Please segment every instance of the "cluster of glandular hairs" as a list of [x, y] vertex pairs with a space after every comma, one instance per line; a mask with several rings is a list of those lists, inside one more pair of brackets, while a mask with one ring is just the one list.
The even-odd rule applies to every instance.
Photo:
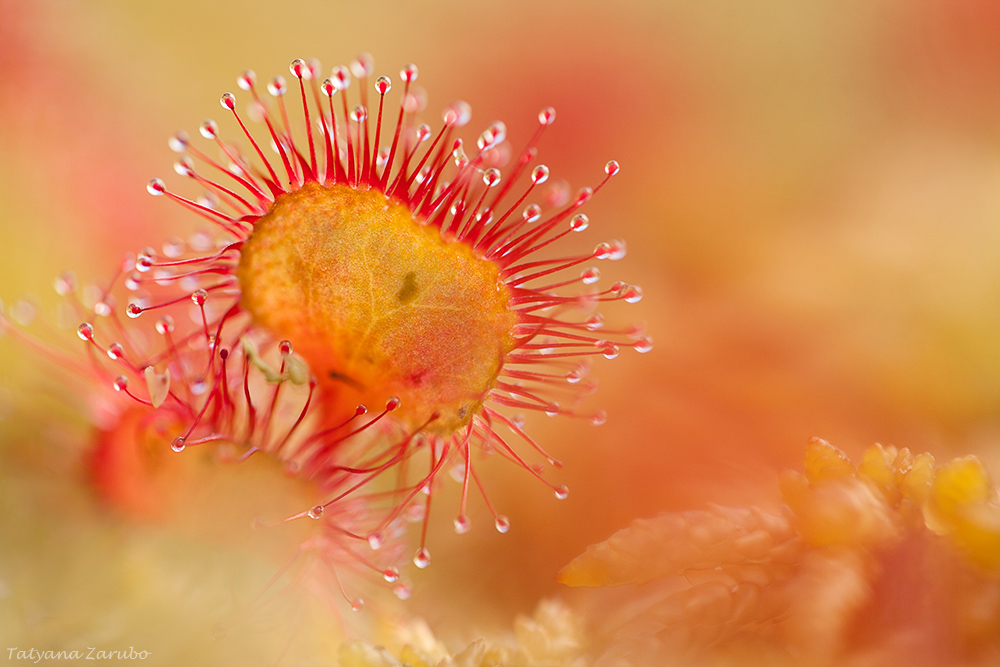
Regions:
[[[375, 114], [369, 106], [371, 57], [362, 57], [320, 82], [320, 63], [295, 59], [290, 68], [297, 87], [276, 76], [266, 86], [277, 107], [267, 105], [250, 70], [237, 77], [239, 86], [250, 94], [248, 116], [264, 126], [252, 133], [232, 93], [223, 94], [220, 105], [233, 116], [243, 148], [222, 138], [216, 121], [204, 121], [199, 131], [214, 147], [200, 149], [182, 132], [170, 139], [170, 147], [181, 155], [174, 169], [205, 189], [200, 198], [183, 197], [155, 178], [147, 187], [152, 195], [164, 195], [211, 222], [216, 232], [165, 244], [159, 253], [148, 247], [126, 261], [92, 306], [93, 315], [78, 330], [99, 371], [117, 391], [145, 409], [172, 414], [179, 427], [166, 444], [176, 452], [221, 441], [237, 445], [245, 458], [257, 452], [278, 459], [290, 471], [315, 485], [317, 503], [297, 516], [334, 521], [336, 506], [365, 497], [384, 511], [366, 514], [368, 525], [336, 525], [341, 536], [378, 550], [403, 518], [422, 520], [421, 543], [413, 562], [424, 568], [431, 558], [424, 542], [433, 490], [443, 470], [451, 471], [464, 485], [456, 531], [469, 530], [466, 508], [471, 481], [479, 488], [500, 532], [506, 532], [510, 521], [491, 506], [472, 461], [474, 446], [515, 462], [565, 498], [567, 490], [544, 479], [541, 464], [519, 453], [531, 449], [549, 465], [560, 465], [523, 431], [521, 418], [509, 410], [584, 417], [602, 424], [604, 413], [580, 415], [573, 407], [594, 385], [585, 379], [593, 355], [615, 358], [623, 345], [646, 353], [653, 344], [639, 327], [609, 331], [595, 307], [602, 301], [639, 301], [641, 288], [621, 282], [599, 289], [600, 272], [591, 261], [621, 259], [627, 251], [623, 240], [601, 243], [590, 253], [563, 257], [548, 250], [564, 236], [586, 230], [589, 218], [579, 210], [620, 168], [608, 161], [601, 182], [570, 197], [565, 188], [543, 188], [550, 170], [535, 162], [537, 141], [556, 117], [551, 107], [539, 112], [539, 127], [510, 167], [500, 170], [510, 158], [504, 123], [492, 122], [480, 136], [471, 155], [453, 133], [469, 121], [470, 109], [461, 101], [446, 107], [439, 131], [415, 118], [424, 100], [413, 64], [401, 70], [402, 93], [394, 125], [388, 122], [390, 79], [382, 75], [374, 81]], [[313, 368], [315, 361], [296, 354], [301, 341], [274, 332], [246, 307], [248, 285], [240, 272], [241, 257], [259, 222], [298, 192], [333, 193], [344, 187], [360, 193], [376, 192], [410, 212], [415, 227], [436, 230], [448, 249], [458, 248], [496, 271], [511, 323], [495, 372], [468, 416], [463, 407], [444, 428], [441, 410], [425, 411], [417, 421], [398, 418], [408, 405], [387, 388], [378, 406], [348, 405]], [[358, 80], [361, 104], [351, 107], [347, 94], [352, 72]], [[287, 97], [299, 98], [302, 120], [291, 122]], [[113, 295], [128, 290], [122, 319]], [[280, 290], [280, 286], [254, 284], [253, 289]], [[413, 457], [424, 450], [426, 463], [417, 464]], [[296, 224], [308, 226], [314, 222], [306, 216]], [[61, 292], [73, 290], [62, 280]]]

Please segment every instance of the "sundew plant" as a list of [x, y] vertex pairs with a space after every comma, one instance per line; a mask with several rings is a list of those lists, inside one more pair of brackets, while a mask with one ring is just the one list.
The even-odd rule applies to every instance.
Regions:
[[[506, 459], [565, 499], [569, 489], [550, 478], [560, 464], [523, 428], [526, 411], [604, 423], [606, 414], [580, 406], [596, 386], [588, 378], [593, 357], [617, 358], [622, 348], [648, 353], [653, 342], [640, 326], [606, 325], [599, 306], [608, 301], [639, 302], [643, 290], [625, 282], [602, 285], [599, 263], [623, 259], [627, 247], [621, 239], [597, 242], [590, 253], [560, 253], [560, 240], [591, 227], [584, 205], [620, 171], [617, 161], [607, 162], [594, 185], [572, 193], [562, 184], [553, 185], [536, 147], [557, 116], [551, 107], [539, 111], [537, 131], [514, 149], [502, 122], [492, 122], [467, 146], [461, 134], [472, 112], [463, 101], [445, 107], [436, 128], [421, 121], [426, 102], [414, 64], [403, 67], [396, 82], [375, 73], [372, 57], [365, 55], [327, 72], [318, 61], [295, 59], [290, 66], [291, 82], [279, 75], [260, 85], [251, 70], [237, 76], [241, 97], [228, 92], [219, 98], [228, 132], [212, 119], [200, 124], [200, 141], [181, 131], [169, 139], [178, 182], [152, 179], [146, 189], [205, 221], [207, 230], [187, 240], [173, 238], [128, 254], [106, 282], [84, 291], [70, 272], [58, 277], [56, 289], [76, 312], [82, 349], [68, 365], [97, 388], [115, 392], [117, 417], [96, 439], [91, 473], [98, 494], [114, 507], [135, 514], [154, 512], [168, 502], [159, 478], [165, 456], [197, 456], [225, 467], [263, 456], [302, 484], [303, 505], [281, 521], [316, 522], [316, 528], [299, 548], [320, 558], [353, 610], [364, 606], [341, 576], [344, 568], [376, 571], [405, 599], [411, 590], [400, 575], [399, 549], [410, 539], [406, 524], [417, 524], [416, 568], [426, 568], [432, 560], [426, 536], [433, 500], [446, 472], [460, 481], [462, 492], [453, 527], [460, 534], [471, 529], [467, 508], [478, 496], [493, 515], [495, 530], [506, 533], [512, 521], [490, 502], [482, 458]], [[30, 345], [40, 346], [5, 319], [4, 326]], [[64, 353], [42, 350], [56, 360]]]

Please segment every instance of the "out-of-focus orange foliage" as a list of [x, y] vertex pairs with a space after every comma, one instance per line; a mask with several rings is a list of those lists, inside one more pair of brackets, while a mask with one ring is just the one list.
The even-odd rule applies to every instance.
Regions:
[[972, 455], [935, 467], [933, 456], [877, 445], [868, 449], [857, 467], [843, 451], [815, 438], [806, 450], [804, 473], [787, 471], [780, 480], [784, 505], [781, 512], [713, 506], [710, 510], [675, 513], [637, 522], [589, 549], [563, 569], [560, 579], [571, 586], [632, 586], [672, 580], [673, 586], [635, 590], [631, 609], [598, 612], [590, 619], [608, 644], [604, 660], [629, 656], [649, 665], [694, 653], [709, 663], [738, 656], [755, 662], [805, 660], [810, 664], [994, 664], [1000, 653], [1000, 499], [982, 463]]

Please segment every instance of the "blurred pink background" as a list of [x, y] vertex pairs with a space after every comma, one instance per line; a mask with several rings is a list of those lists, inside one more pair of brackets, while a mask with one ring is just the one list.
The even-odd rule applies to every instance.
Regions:
[[[123, 253], [193, 229], [193, 217], [144, 193], [147, 179], [172, 173], [166, 137], [222, 113], [217, 101], [243, 69], [285, 74], [291, 58], [316, 56], [329, 68], [367, 50], [375, 56], [376, 72], [397, 79], [400, 66], [415, 61], [429, 98], [426, 115], [433, 125], [445, 104], [459, 97], [474, 107], [467, 140], [494, 118], [506, 121], [515, 148], [526, 140], [541, 106], [554, 105], [559, 118], [541, 143], [540, 159], [574, 188], [597, 183], [606, 159], [618, 159], [623, 171], [588, 206], [591, 226], [581, 246], [620, 236], [629, 241], [629, 258], [605, 269], [605, 280], [623, 279], [643, 285], [643, 302], [608, 310], [608, 321], [645, 321], [657, 344], [654, 352], [594, 363], [601, 389], [587, 404], [608, 410], [610, 420], [600, 428], [564, 420], [535, 419], [530, 431], [567, 466], [550, 478], [571, 488], [563, 503], [521, 471], [494, 461], [484, 467], [492, 502], [512, 520], [509, 535], [496, 534], [481, 503], [472, 511], [473, 533], [457, 537], [450, 529], [457, 488], [435, 505], [434, 566], [416, 575], [411, 609], [446, 628], [500, 622], [559, 591], [554, 574], [573, 557], [638, 517], [713, 503], [776, 502], [778, 470], [798, 466], [807, 438], [819, 435], [855, 455], [875, 440], [947, 457], [977, 452], [995, 473], [1000, 469], [1000, 45], [1000, 11], [985, 3], [915, 0], [857, 3], [705, 1], [412, 2], [230, 2], [0, 2], [0, 297], [7, 304], [34, 293], [44, 309], [53, 307], [52, 276], [69, 267], [88, 280], [107, 276]], [[0, 341], [2, 432], [9, 437], [26, 431], [39, 372], [10, 341]]]

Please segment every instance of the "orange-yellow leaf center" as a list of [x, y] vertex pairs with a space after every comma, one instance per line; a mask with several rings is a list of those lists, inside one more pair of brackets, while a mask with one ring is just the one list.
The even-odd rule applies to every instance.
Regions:
[[439, 413], [428, 430], [447, 434], [468, 423], [494, 385], [506, 354], [513, 348], [516, 314], [510, 308], [510, 294], [495, 263], [478, 256], [468, 244], [443, 238], [438, 229], [418, 223], [407, 206], [390, 199], [378, 190], [308, 183], [299, 190], [279, 196], [269, 213], [259, 219], [243, 248], [237, 275], [242, 289], [241, 305], [257, 323], [293, 343], [294, 349], [308, 361], [328, 404], [353, 407], [356, 400], [376, 410], [393, 394], [402, 400], [397, 415], [413, 429]]

